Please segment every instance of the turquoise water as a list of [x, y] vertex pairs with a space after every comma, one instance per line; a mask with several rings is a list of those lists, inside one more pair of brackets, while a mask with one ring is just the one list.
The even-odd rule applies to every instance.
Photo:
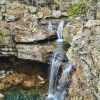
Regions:
[[33, 90], [27, 90], [27, 91], [19, 89], [10, 89], [12, 90], [8, 90], [8, 91], [4, 93], [5, 97], [4, 100], [42, 100], [40, 97], [40, 96], [37, 91]]

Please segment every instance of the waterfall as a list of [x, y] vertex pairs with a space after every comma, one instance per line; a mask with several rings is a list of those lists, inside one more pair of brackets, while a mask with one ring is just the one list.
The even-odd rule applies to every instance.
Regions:
[[52, 31], [53, 29], [53, 27], [51, 21], [49, 21], [48, 26], [48, 31]]
[[[61, 51], [57, 50], [59, 51], [55, 51], [53, 55], [51, 66], [50, 78], [49, 85], [48, 95], [47, 100], [65, 100], [65, 97], [67, 93], [67, 89], [69, 85], [71, 77], [71, 75], [74, 70], [74, 66], [70, 63], [69, 63], [67, 58], [64, 52], [65, 51], [59, 50]], [[62, 69], [61, 74], [60, 76], [60, 68]]]
[[64, 21], [62, 20], [59, 24], [57, 30], [57, 38], [58, 36], [57, 42], [64, 42], [63, 35], [62, 36], [62, 32], [64, 25]]

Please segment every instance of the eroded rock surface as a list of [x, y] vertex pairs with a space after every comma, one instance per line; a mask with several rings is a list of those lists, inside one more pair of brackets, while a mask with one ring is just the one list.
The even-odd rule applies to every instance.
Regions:
[[100, 98], [100, 66], [100, 21], [98, 20], [90, 20], [82, 27], [78, 33], [77, 31], [77, 33], [73, 39], [72, 45], [68, 52], [67, 51], [67, 55], [71, 61], [75, 64], [76, 64], [77, 68], [76, 66], [77, 70], [75, 74], [74, 74], [72, 83], [70, 87], [70, 91], [69, 95], [71, 100], [78, 100], [76, 99], [85, 100], [99, 100]]
[[38, 23], [38, 21], [40, 18], [38, 15], [39, 12], [43, 13], [43, 18], [50, 17], [51, 11], [50, 9], [44, 8], [37, 10], [37, 7], [25, 5], [26, 4], [22, 4], [16, 1], [11, 3], [11, 2], [5, 0], [1, 0], [0, 5], [0, 56], [15, 56], [19, 58], [25, 59], [36, 60], [42, 62], [47, 62], [44, 60], [48, 58], [45, 57], [48, 56], [49, 53], [54, 52], [52, 51], [56, 48], [55, 47], [53, 44], [49, 44], [48, 41], [48, 40], [57, 38], [56, 37], [56, 35], [49, 32], [48, 33], [47, 27], [40, 27]]

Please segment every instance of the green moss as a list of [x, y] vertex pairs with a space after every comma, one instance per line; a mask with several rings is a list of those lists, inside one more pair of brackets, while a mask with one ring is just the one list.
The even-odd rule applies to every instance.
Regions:
[[0, 35], [5, 36], [9, 35], [10, 33], [11, 32], [7, 29], [4, 29], [0, 30]]
[[81, 15], [86, 14], [87, 10], [88, 10], [86, 6], [84, 5], [86, 4], [82, 4], [78, 3], [76, 4], [70, 4], [68, 8], [67, 7], [67, 12], [69, 16], [76, 17]]
[[0, 45], [3, 44], [4, 44], [8, 42], [5, 38], [9, 35], [10, 35], [10, 31], [7, 29], [3, 29], [1, 30], [0, 31]]
[[30, 90], [28, 93], [27, 91], [27, 95], [31, 96], [36, 95], [38, 95], [38, 92], [35, 90], [34, 89]]
[[70, 45], [72, 41], [72, 37], [69, 35], [66, 39], [66, 40]]
[[3, 36], [0, 35], [0, 44], [3, 44], [4, 43], [4, 39]]

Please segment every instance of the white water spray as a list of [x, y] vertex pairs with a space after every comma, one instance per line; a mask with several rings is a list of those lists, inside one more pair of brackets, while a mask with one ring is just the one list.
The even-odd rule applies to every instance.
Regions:
[[62, 20], [59, 24], [57, 30], [57, 38], [58, 36], [57, 42], [64, 42], [63, 36], [62, 33], [64, 25], [64, 21]]
[[[49, 88], [47, 100], [65, 100], [66, 92], [67, 94], [67, 89], [65, 89], [69, 87], [65, 85], [68, 85], [69, 83], [71, 78], [71, 74], [74, 68], [73, 69], [74, 66], [72, 64], [68, 63], [67, 58], [65, 62], [62, 61], [66, 59], [63, 58], [65, 58], [65, 54], [61, 52], [55, 52], [53, 56], [52, 62], [51, 65], [50, 79], [49, 84]], [[59, 72], [61, 66], [62, 68], [63, 69], [60, 77], [59, 76]]]
[[51, 21], [49, 21], [48, 26], [48, 31], [52, 31], [53, 29], [53, 27]]

